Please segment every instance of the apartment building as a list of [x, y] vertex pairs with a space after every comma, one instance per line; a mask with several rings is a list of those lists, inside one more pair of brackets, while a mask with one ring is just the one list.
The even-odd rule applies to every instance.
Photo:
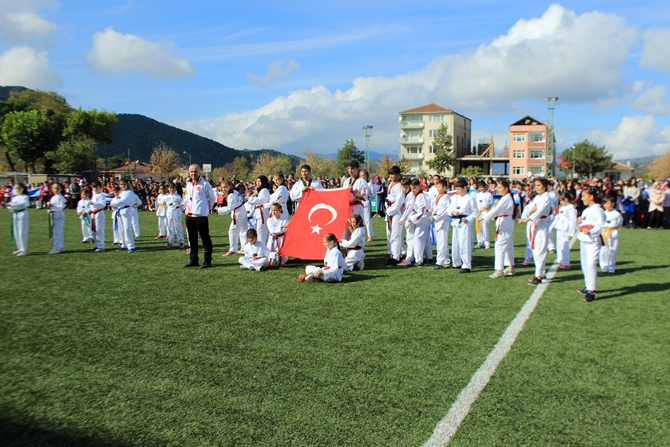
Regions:
[[432, 103], [424, 106], [399, 112], [400, 142], [400, 154], [411, 162], [411, 173], [416, 174], [422, 171], [431, 174], [435, 173], [426, 163], [434, 157], [436, 149], [432, 144], [442, 123], [445, 124], [452, 139], [455, 156], [469, 151], [471, 140], [471, 120], [447, 108]]
[[510, 125], [510, 146], [509, 150], [510, 164], [510, 178], [517, 179], [526, 178], [532, 176], [545, 176], [547, 172], [547, 125], [529, 116], [527, 116]]

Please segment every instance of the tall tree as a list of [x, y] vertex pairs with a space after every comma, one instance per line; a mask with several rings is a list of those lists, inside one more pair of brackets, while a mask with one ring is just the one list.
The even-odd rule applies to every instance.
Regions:
[[36, 110], [21, 112], [12, 112], [6, 115], [1, 130], [2, 138], [9, 154], [17, 157], [24, 161], [35, 174], [35, 165], [37, 161], [45, 156], [47, 152], [55, 151], [60, 141], [59, 132], [53, 120]]
[[45, 154], [46, 158], [52, 161], [55, 169], [61, 173], [73, 173], [85, 170], [96, 170], [96, 142], [93, 138], [87, 137], [80, 137], [67, 140], [60, 143], [56, 151], [50, 151]]
[[113, 142], [112, 128], [117, 122], [116, 114], [112, 112], [100, 111], [93, 109], [85, 111], [81, 109], [77, 109], [67, 115], [63, 132], [63, 137], [67, 139], [78, 138], [90, 138], [96, 141], [109, 144]]
[[350, 161], [354, 160], [358, 161], [362, 165], [365, 161], [365, 155], [363, 151], [358, 149], [355, 144], [353, 139], [346, 141], [344, 145], [338, 152], [337, 158], [336, 171], [338, 175], [345, 175], [347, 172], [347, 166]]
[[336, 173], [335, 162], [332, 157], [325, 157], [319, 156], [314, 150], [306, 150], [302, 152], [303, 158], [299, 164], [297, 165], [295, 174], [296, 178], [300, 178], [300, 167], [304, 164], [309, 165], [312, 169], [311, 173], [313, 178], [328, 178], [335, 177]]
[[18, 92], [12, 92], [10, 95], [10, 101], [22, 101], [27, 103], [33, 108], [40, 111], [43, 115], [66, 115], [73, 111], [73, 108], [69, 105], [64, 97], [54, 92], [46, 92], [38, 90], [32, 90], [29, 89]]
[[249, 163], [246, 157], [241, 156], [235, 158], [232, 163], [233, 165], [233, 172], [238, 180], [249, 180], [250, 168]]
[[455, 158], [453, 154], [452, 141], [452, 136], [448, 133], [448, 128], [443, 122], [438, 130], [438, 135], [434, 138], [433, 145], [435, 149], [434, 158], [427, 162], [428, 166], [439, 174], [446, 174], [453, 166], [455, 162]]
[[19, 158], [11, 155], [2, 137], [1, 128], [7, 114], [14, 112], [20, 112], [32, 109], [32, 108], [26, 101], [16, 101], [0, 101], [0, 148], [4, 154], [8, 165], [11, 171], [16, 171], [15, 163]]
[[574, 164], [575, 172], [581, 175], [587, 175], [591, 178], [596, 173], [601, 172], [613, 166], [612, 155], [607, 152], [605, 146], [600, 147], [587, 140], [575, 144], [574, 148], [567, 149], [562, 152], [561, 157], [564, 163]]
[[274, 174], [275, 172], [280, 171], [287, 173], [291, 172], [291, 163], [289, 158], [285, 156], [274, 156], [263, 151], [253, 162], [253, 175], [256, 177], [261, 175], [270, 176]]
[[405, 174], [409, 172], [411, 168], [411, 162], [402, 155], [400, 161], [392, 157], [387, 154], [380, 159], [376, 162], [375, 167], [373, 174], [382, 177], [388, 177], [388, 170], [393, 166], [399, 166], [401, 174]]
[[163, 142], [161, 142], [153, 148], [150, 160], [152, 166], [151, 173], [164, 178], [169, 178], [178, 173], [181, 167], [180, 158], [177, 152]]

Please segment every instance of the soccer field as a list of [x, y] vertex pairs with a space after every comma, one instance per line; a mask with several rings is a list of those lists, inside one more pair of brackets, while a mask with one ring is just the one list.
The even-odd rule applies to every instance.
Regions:
[[[111, 245], [111, 229], [107, 212], [107, 252], [93, 254], [90, 244], [82, 244], [78, 220], [73, 211], [66, 211], [66, 253], [49, 256], [46, 211], [30, 210], [29, 257], [16, 258], [9, 240], [9, 212], [0, 209], [2, 279], [0, 283], [0, 443], [7, 446], [95, 445], [100, 446], [422, 446], [532, 293], [527, 283], [533, 268], [522, 266], [525, 226], [517, 225], [515, 243], [518, 277], [491, 280], [493, 250], [475, 250], [471, 275], [459, 275], [457, 271], [385, 267], [386, 249], [383, 220], [374, 218], [376, 239], [366, 247], [366, 271], [346, 274], [342, 284], [297, 283], [306, 261], [263, 272], [240, 271], [236, 258], [220, 257], [228, 248], [228, 217], [211, 216], [210, 224], [215, 246], [214, 269], [184, 269], [185, 250], [164, 249], [164, 240], [156, 240], [156, 215], [140, 212], [142, 231], [136, 253], [116, 252]], [[557, 273], [512, 347], [451, 442], [451, 446], [510, 445], [630, 445], [651, 446], [670, 445], [670, 302], [669, 231], [621, 230], [617, 274], [599, 277], [597, 301], [584, 304], [574, 290], [583, 287], [577, 243], [571, 253], [573, 269]]]

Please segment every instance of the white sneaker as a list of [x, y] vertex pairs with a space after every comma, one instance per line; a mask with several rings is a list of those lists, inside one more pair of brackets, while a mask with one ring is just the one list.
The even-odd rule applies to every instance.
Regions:
[[23, 251], [19, 251], [21, 252], [17, 253], [17, 256], [20, 257], [27, 256], [27, 252]]
[[360, 271], [364, 270], [364, 261], [362, 258], [358, 263], [358, 270]]
[[489, 278], [494, 279], [502, 278], [505, 276], [503, 272], [497, 271], [496, 270], [493, 274], [489, 275]]
[[13, 251], [12, 254], [17, 255], [22, 252], [20, 251], [22, 250], [15, 250], [17, 251]]
[[57, 254], [61, 251], [59, 250], [53, 249], [49, 252], [48, 253], [49, 255], [56, 254]]
[[503, 271], [504, 276], [515, 276], [515, 270], [512, 268], [508, 268]]

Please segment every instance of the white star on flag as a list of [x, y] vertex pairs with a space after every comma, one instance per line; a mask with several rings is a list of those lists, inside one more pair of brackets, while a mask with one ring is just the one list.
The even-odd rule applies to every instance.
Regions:
[[311, 227], [312, 229], [312, 233], [316, 233], [320, 235], [320, 232], [322, 228], [320, 228], [318, 224], [316, 225]]

